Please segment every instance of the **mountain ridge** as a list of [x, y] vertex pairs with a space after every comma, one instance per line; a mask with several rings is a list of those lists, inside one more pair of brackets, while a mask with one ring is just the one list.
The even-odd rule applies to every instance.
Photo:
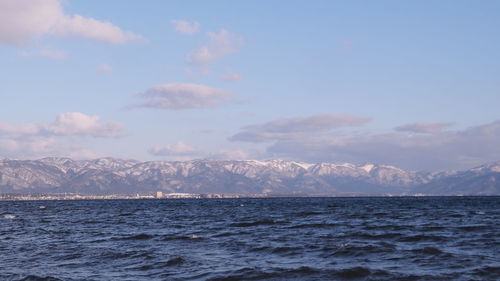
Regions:
[[76, 160], [60, 157], [48, 157], [36, 160], [0, 159], [0, 193], [9, 193], [72, 192], [84, 194], [122, 194], [151, 193], [157, 191], [168, 192], [244, 194], [301, 194], [338, 196], [348, 194], [371, 195], [382, 195], [386, 194], [401, 195], [423, 194], [456, 195], [491, 195], [500, 194], [500, 162], [494, 162], [463, 171], [426, 172], [418, 171], [409, 171], [390, 165], [367, 163], [360, 165], [348, 163], [318, 163], [314, 164], [296, 161], [274, 160], [207, 160], [203, 159], [184, 161], [142, 161], [108, 157], [89, 160]]

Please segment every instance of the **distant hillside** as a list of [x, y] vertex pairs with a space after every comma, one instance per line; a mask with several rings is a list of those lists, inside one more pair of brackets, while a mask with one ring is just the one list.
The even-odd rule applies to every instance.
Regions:
[[281, 160], [261, 161], [200, 160], [164, 162], [157, 161], [147, 162], [111, 158], [77, 161], [67, 158], [45, 158], [38, 160], [0, 160], [0, 193], [42, 193], [73, 192], [83, 194], [120, 194], [151, 193], [156, 191], [171, 192], [243, 194], [285, 194], [336, 195], [431, 194], [448, 195], [487, 195], [500, 194], [500, 162], [479, 167], [465, 171], [455, 172], [430, 173], [407, 171], [393, 166], [370, 164], [361, 165], [324, 163], [314, 164]]
[[436, 175], [428, 184], [419, 185], [412, 189], [413, 193], [434, 194], [475, 195], [500, 195], [500, 162], [481, 166], [469, 170], [457, 172], [448, 172]]

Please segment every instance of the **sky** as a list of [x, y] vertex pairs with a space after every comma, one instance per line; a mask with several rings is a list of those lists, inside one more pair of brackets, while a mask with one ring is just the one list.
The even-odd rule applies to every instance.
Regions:
[[278, 159], [316, 163], [320, 162], [379, 163], [414, 170], [437, 170], [464, 169], [500, 160], [500, 1], [429, 1], [350, 1], [277, 1], [196, 1], [0, 0], [0, 158], [35, 159], [54, 156], [87, 159], [109, 156], [143, 161], [205, 159], [261, 160]]

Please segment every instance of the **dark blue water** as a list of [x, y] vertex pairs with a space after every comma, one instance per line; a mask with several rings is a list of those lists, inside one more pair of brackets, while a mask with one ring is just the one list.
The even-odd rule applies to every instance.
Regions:
[[266, 199], [132, 200], [61, 201], [28, 201], [0, 202], [0, 280], [500, 280], [500, 197], [446, 197], [442, 198], [300, 198]]

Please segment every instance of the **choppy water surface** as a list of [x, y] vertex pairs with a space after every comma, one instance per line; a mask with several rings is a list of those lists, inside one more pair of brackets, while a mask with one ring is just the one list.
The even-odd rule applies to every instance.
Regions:
[[453, 197], [436, 198], [303, 198], [255, 199], [128, 200], [0, 202], [0, 280], [500, 280], [500, 197]]

